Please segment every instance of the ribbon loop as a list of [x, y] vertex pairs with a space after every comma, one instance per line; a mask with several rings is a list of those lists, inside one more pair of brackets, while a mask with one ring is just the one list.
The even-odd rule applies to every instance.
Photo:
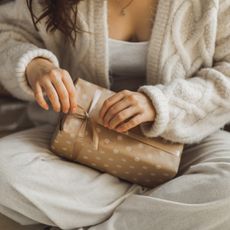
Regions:
[[74, 116], [79, 119], [82, 119], [83, 121], [78, 133], [78, 136], [83, 137], [85, 137], [86, 133], [87, 124], [89, 124], [92, 132], [92, 137], [93, 145], [96, 150], [98, 150], [99, 146], [99, 136], [96, 130], [96, 123], [92, 117], [91, 118], [91, 113], [93, 109], [97, 103], [101, 95], [101, 91], [100, 90], [96, 90], [90, 105], [88, 111], [85, 110], [82, 106], [78, 105], [78, 109], [76, 114]]

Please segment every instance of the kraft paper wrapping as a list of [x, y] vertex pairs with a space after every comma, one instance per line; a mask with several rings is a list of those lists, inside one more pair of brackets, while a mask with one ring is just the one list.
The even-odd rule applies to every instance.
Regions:
[[125, 180], [133, 183], [152, 188], [173, 178], [177, 173], [183, 148], [184, 145], [169, 143], [159, 138], [148, 138], [143, 135], [139, 126], [132, 129], [125, 133], [119, 133], [104, 127], [99, 117], [99, 113], [103, 103], [107, 98], [114, 94], [114, 92], [91, 83], [79, 78], [76, 85], [76, 89], [78, 97], [78, 113], [73, 115], [71, 114], [63, 116], [53, 136], [51, 143], [51, 148], [53, 152], [66, 159], [80, 163], [104, 172], [106, 172]]

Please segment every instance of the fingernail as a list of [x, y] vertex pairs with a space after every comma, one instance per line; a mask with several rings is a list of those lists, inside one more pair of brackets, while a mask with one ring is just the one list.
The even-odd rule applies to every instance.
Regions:
[[75, 106], [72, 110], [73, 113], [76, 113], [77, 112], [77, 108]]
[[60, 110], [61, 109], [57, 108], [53, 110], [55, 110], [55, 112], [60, 112]]
[[118, 132], [122, 132], [122, 129], [121, 128], [117, 128], [116, 131]]

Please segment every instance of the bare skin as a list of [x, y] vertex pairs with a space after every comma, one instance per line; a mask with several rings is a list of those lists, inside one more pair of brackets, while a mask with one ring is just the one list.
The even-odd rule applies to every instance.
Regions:
[[77, 99], [74, 85], [72, 80], [69, 74], [66, 70], [58, 68], [51, 63], [51, 62], [46, 59], [42, 58], [36, 58], [31, 61], [27, 67], [26, 72], [27, 79], [29, 84], [34, 92], [35, 99], [40, 106], [46, 110], [50, 109], [44, 97], [43, 92], [45, 93], [50, 101], [55, 112], [59, 112], [61, 111], [65, 113], [71, 112], [74, 113], [77, 111]]
[[120, 40], [129, 41], [146, 41], [150, 39], [154, 18], [156, 11], [157, 4], [158, 0], [141, 0], [143, 1], [134, 0], [126, 10], [126, 15], [124, 16], [121, 15], [121, 9], [126, 6], [131, 0], [110, 0], [109, 3], [108, 9], [109, 37]]
[[[49, 109], [48, 105], [44, 98], [44, 94], [46, 94], [55, 112], [76, 113], [77, 109], [77, 100], [76, 93], [74, 89], [74, 85], [69, 73], [63, 69], [57, 68], [48, 60], [41, 58], [35, 58], [28, 64], [26, 71], [27, 80], [34, 92], [35, 98], [38, 104], [43, 108], [47, 110]], [[145, 41], [150, 39], [153, 22], [153, 12], [156, 10], [157, 0], [141, 0], [143, 1], [134, 0], [126, 9], [126, 15], [121, 15], [121, 9], [129, 4], [130, 0], [110, 0], [108, 6], [108, 13], [109, 35], [110, 38], [127, 41]], [[117, 93], [105, 101], [100, 111], [100, 115], [105, 127], [121, 132], [125, 132], [144, 122], [153, 122], [155, 118], [155, 110], [149, 98], [142, 93], [124, 90]]]
[[[157, 0], [151, 0], [133, 1], [131, 5], [126, 10], [126, 16], [121, 16], [121, 5], [126, 6], [129, 1], [115, 0], [111, 0], [109, 3], [109, 13], [108, 17], [109, 27], [109, 37], [120, 40], [129, 41], [145, 41], [150, 39], [153, 23], [154, 15], [157, 4]], [[104, 123], [105, 127], [116, 130], [118, 132], [125, 132], [133, 128], [142, 123], [149, 122], [153, 122], [155, 118], [155, 110], [149, 98], [144, 94], [127, 90], [120, 91], [105, 101], [100, 112], [100, 116]]]

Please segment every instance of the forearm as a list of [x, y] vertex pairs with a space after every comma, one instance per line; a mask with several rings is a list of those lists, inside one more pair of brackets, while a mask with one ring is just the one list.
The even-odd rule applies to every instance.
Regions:
[[146, 136], [152, 137], [161, 136], [173, 142], [190, 143], [198, 142], [202, 139], [223, 126], [230, 121], [230, 77], [230, 63], [221, 63], [217, 66], [212, 68], [203, 69], [197, 73], [197, 75], [190, 79], [184, 79], [176, 80], [166, 86], [162, 85], [152, 86], [146, 86], [140, 87], [138, 91], [143, 92], [149, 95], [158, 92], [159, 97], [154, 99], [153, 104], [159, 103], [156, 107], [157, 118], [155, 118], [160, 120], [157, 125], [153, 123], [152, 125], [142, 125], [142, 129]]
[[156, 109], [156, 122], [149, 125], [142, 125], [142, 130], [145, 135], [150, 137], [161, 136], [171, 141], [185, 143], [193, 143], [198, 142], [226, 124], [230, 122], [230, 32], [229, 27], [230, 13], [230, 2], [225, 0], [220, 0], [218, 4], [218, 21], [215, 36], [212, 41], [215, 42], [215, 50], [210, 51], [212, 56], [212, 62], [207, 65], [203, 64], [208, 68], [203, 68], [197, 71], [192, 77], [188, 78], [174, 80], [165, 85], [145, 86], [139, 88], [139, 91], [145, 92], [150, 98]]
[[27, 83], [25, 75], [25, 70], [27, 66], [34, 58], [39, 57], [43, 57], [51, 60], [54, 64], [58, 66], [58, 61], [54, 54], [46, 49], [42, 39], [39, 34], [35, 29], [32, 23], [30, 14], [27, 10], [25, 1], [11, 1], [10, 3], [1, 5], [0, 12], [0, 59], [1, 63], [0, 68], [0, 81], [3, 86], [13, 95], [18, 98], [24, 100], [33, 100], [33, 93]]
[[[0, 73], [1, 71], [0, 80], [3, 85], [11, 94], [20, 99], [25, 100], [34, 100], [33, 93], [31, 89], [28, 85], [25, 74], [26, 67], [34, 58], [39, 57], [43, 57], [52, 61], [56, 65], [58, 66], [58, 62], [56, 58], [49, 50], [41, 49], [32, 44], [27, 43], [23, 43], [15, 41], [10, 41], [12, 42], [8, 42], [9, 46], [5, 43], [4, 48], [0, 45], [1, 54], [0, 61], [1, 59]], [[1, 41], [1, 34], [0, 39]]]

